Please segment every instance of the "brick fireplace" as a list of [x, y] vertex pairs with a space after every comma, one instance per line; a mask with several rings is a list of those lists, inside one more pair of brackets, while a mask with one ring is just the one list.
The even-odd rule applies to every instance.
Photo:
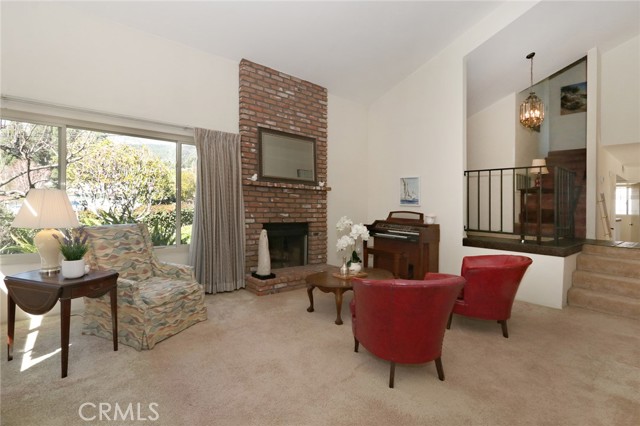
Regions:
[[[243, 193], [245, 206], [246, 254], [245, 268], [247, 273], [255, 269], [258, 263], [258, 245], [259, 235], [265, 224], [280, 223], [305, 223], [307, 227], [307, 265], [297, 268], [287, 268], [280, 273], [276, 270], [277, 279], [262, 282], [249, 276], [247, 289], [259, 294], [267, 294], [304, 285], [304, 279], [299, 270], [316, 270], [327, 262], [327, 188], [314, 182], [292, 183], [251, 180], [252, 175], [259, 173], [258, 129], [265, 128], [316, 139], [316, 174], [318, 182], [327, 181], [327, 89], [244, 59], [240, 62], [239, 79], [240, 121], [239, 125], [242, 147], [242, 163]], [[283, 274], [297, 277], [288, 281]]]

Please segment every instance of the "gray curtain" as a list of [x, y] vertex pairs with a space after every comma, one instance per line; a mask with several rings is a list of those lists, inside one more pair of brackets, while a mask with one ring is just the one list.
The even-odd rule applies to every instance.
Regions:
[[239, 135], [217, 131], [195, 128], [195, 143], [198, 157], [197, 164], [197, 183], [194, 218], [189, 256], [197, 281], [203, 284], [207, 293], [230, 291], [245, 287], [245, 233], [244, 229], [245, 223], [241, 178], [241, 151]]

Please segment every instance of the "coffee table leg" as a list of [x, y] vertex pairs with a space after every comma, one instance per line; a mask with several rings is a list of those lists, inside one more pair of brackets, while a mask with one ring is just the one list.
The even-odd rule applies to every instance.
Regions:
[[61, 307], [61, 336], [62, 366], [62, 373], [61, 377], [63, 378], [67, 377], [68, 357], [69, 345], [70, 323], [70, 311], [71, 299], [60, 299]]
[[12, 352], [13, 348], [15, 327], [15, 316], [16, 304], [9, 293], [7, 297], [8, 301], [8, 332], [7, 339], [8, 357], [8, 361], [11, 361], [13, 358]]
[[342, 289], [336, 289], [335, 296], [336, 307], [337, 313], [337, 317], [335, 323], [335, 324], [340, 325], [344, 324], [341, 318], [341, 309], [343, 296], [343, 292]]
[[308, 297], [310, 302], [310, 306], [307, 309], [308, 312], [314, 312], [314, 306], [313, 293], [313, 289], [316, 287], [312, 285], [308, 285], [307, 288]]

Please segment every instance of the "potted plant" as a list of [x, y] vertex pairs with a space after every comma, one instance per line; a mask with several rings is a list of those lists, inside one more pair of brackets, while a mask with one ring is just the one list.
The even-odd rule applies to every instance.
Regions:
[[81, 227], [71, 231], [64, 231], [62, 239], [58, 235], [53, 235], [58, 241], [60, 245], [60, 250], [64, 258], [61, 264], [61, 273], [66, 278], [77, 278], [85, 275], [85, 268], [84, 257], [89, 248], [87, 241], [88, 235], [84, 233]]
[[337, 242], [337, 248], [338, 252], [351, 252], [349, 257], [343, 255], [343, 264], [340, 271], [343, 276], [349, 273], [356, 274], [361, 270], [361, 260], [357, 251], [357, 245], [359, 238], [366, 242], [369, 237], [368, 229], [362, 223], [354, 224], [352, 220], [343, 215], [335, 226], [340, 236]]

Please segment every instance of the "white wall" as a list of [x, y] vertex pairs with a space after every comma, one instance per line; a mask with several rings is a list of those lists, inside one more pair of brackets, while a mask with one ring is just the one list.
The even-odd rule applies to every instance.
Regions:
[[[515, 158], [516, 144], [514, 144], [517, 120], [515, 94], [510, 94], [467, 119], [466, 170], [479, 170], [512, 167], [516, 167]], [[492, 197], [491, 207], [488, 205], [489, 177], [487, 172], [470, 174], [468, 178], [469, 186], [468, 198], [469, 202], [468, 210], [469, 214], [467, 229], [489, 229], [508, 232], [513, 230], [513, 202], [510, 196], [512, 192], [503, 191], [508, 194], [500, 206], [500, 196]], [[492, 173], [490, 177], [492, 194], [501, 194], [501, 181], [499, 173]], [[507, 188], [511, 185], [513, 177], [511, 173], [507, 173], [502, 180], [503, 188]], [[491, 228], [488, 222], [491, 214]]]
[[328, 180], [327, 185], [332, 188], [328, 193], [327, 219], [328, 233], [327, 259], [329, 264], [339, 265], [341, 261], [336, 250], [337, 234], [335, 226], [340, 217], [346, 216], [358, 223], [367, 223], [367, 191], [368, 183], [367, 173], [369, 153], [367, 146], [367, 111], [364, 106], [336, 96], [330, 93], [328, 97]]
[[103, 21], [56, 2], [2, 2], [1, 31], [1, 93], [5, 95], [181, 125], [238, 133], [238, 63], [210, 55], [167, 40]]
[[370, 107], [368, 120], [369, 124], [368, 210], [369, 220], [384, 218], [390, 210], [399, 210], [399, 177], [404, 176], [421, 176], [421, 207], [414, 208], [424, 213], [433, 212], [437, 214], [441, 232], [440, 249], [440, 271], [454, 273], [459, 272], [461, 258], [464, 223], [463, 182], [466, 159], [465, 150], [466, 129], [465, 56], [479, 45], [530, 8], [533, 4], [518, 2], [507, 2], [480, 23], [469, 30], [443, 51], [384, 95]]
[[515, 94], [511, 94], [468, 118], [467, 123], [466, 166], [467, 170], [510, 167], [514, 167], [524, 165], [515, 163], [515, 139], [516, 125], [518, 121]]
[[634, 143], [640, 143], [640, 36], [636, 36], [614, 48], [601, 54], [601, 144], [610, 145]]
[[[601, 193], [604, 194], [611, 227], [615, 227], [615, 185], [618, 176], [634, 183], [639, 180], [638, 166], [624, 167], [620, 161], [607, 151], [607, 147], [614, 145], [636, 145], [636, 156], [640, 158], [640, 36], [636, 36], [610, 50], [599, 53], [598, 74], [600, 87], [599, 96], [599, 134], [595, 144], [598, 155], [597, 168], [596, 195], [599, 203]], [[605, 223], [602, 219], [601, 205], [597, 204], [594, 215], [599, 219], [595, 221], [595, 237], [603, 239], [608, 237]]]
[[561, 106], [560, 97], [562, 87], [573, 84], [580, 83], [587, 81], [586, 64], [585, 60], [549, 80], [548, 114], [544, 119], [549, 120], [549, 151], [556, 151], [586, 148], [586, 112], [561, 115]]
[[[435, 212], [441, 233], [440, 253], [454, 253], [462, 238], [463, 228], [463, 188], [464, 154], [462, 142], [464, 138], [464, 122], [463, 61], [461, 55], [443, 54], [426, 64], [391, 91], [386, 94], [371, 107], [369, 117], [369, 168], [368, 211], [370, 220], [384, 218], [390, 210], [416, 210], [424, 213]], [[399, 179], [403, 176], [417, 176], [421, 178], [421, 207], [399, 207]], [[440, 269], [444, 271], [453, 266], [453, 257], [440, 255]]]
[[[597, 207], [596, 217], [597, 217], [595, 238], [605, 240], [612, 239], [614, 232], [611, 228], [615, 228], [615, 192], [617, 177], [624, 175], [622, 165], [619, 160], [609, 153], [601, 145], [597, 147], [598, 155], [598, 162], [597, 167], [598, 173], [596, 209]], [[606, 211], [609, 222], [607, 225], [603, 212]], [[601, 202], [600, 194], [604, 195], [605, 203]]]

